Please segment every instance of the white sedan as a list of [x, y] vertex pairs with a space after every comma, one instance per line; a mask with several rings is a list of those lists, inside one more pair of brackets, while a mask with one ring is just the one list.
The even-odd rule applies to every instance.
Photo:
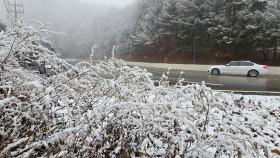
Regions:
[[227, 74], [246, 75], [250, 77], [256, 77], [259, 75], [266, 75], [268, 72], [268, 66], [266, 65], [261, 65], [248, 61], [231, 61], [231, 62], [225, 65], [221, 65], [213, 66], [209, 68], [208, 72], [214, 75]]

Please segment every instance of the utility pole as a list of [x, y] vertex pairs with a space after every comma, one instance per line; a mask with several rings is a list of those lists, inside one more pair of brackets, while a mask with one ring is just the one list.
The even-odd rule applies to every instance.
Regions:
[[196, 39], [194, 37], [193, 42], [193, 61], [195, 65], [196, 63]]
[[8, 13], [9, 18], [11, 22], [12, 26], [15, 26], [17, 22], [17, 20], [23, 17], [24, 12], [23, 1], [21, 0], [4, 0], [4, 2], [6, 9]]
[[197, 44], [197, 40], [200, 38], [198, 36], [194, 36], [193, 41], [193, 63], [196, 64], [197, 62], [197, 50], [196, 48]]

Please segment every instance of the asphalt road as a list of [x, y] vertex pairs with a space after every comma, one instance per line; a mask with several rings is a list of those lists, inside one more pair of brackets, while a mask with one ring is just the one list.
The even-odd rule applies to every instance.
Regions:
[[[280, 76], [261, 76], [254, 78], [243, 76], [232, 76], [227, 75], [215, 76], [210, 74], [206, 72], [188, 71], [182, 71], [185, 72], [181, 76], [181, 77], [185, 79], [185, 84], [200, 83], [205, 82], [207, 86], [208, 86], [215, 90], [222, 91], [227, 91], [231, 92], [232, 91], [236, 93], [249, 94], [271, 95], [275, 95], [280, 96]], [[167, 74], [167, 69], [151, 68], [146, 68], [149, 72], [153, 73], [153, 79], [157, 80], [161, 77], [163, 73]], [[168, 78], [171, 84], [175, 84], [180, 76], [181, 71], [182, 70], [169, 70], [169, 73]]]
[[[203, 80], [209, 88], [210, 86], [214, 90], [221, 91], [238, 93], [243, 94], [248, 94], [267, 95], [280, 96], [280, 76], [275, 76], [269, 75], [265, 76], [261, 76], [254, 78], [243, 76], [234, 76], [226, 75], [216, 76], [212, 75], [207, 72], [193, 71], [183, 71], [184, 73], [180, 77], [185, 79], [185, 84], [191, 84], [196, 83], [201, 84]], [[163, 73], [167, 74], [167, 69], [147, 67], [141, 67], [146, 69], [153, 74], [153, 80], [159, 80]], [[180, 76], [182, 70], [169, 70], [168, 80], [170, 81], [170, 84], [175, 84]], [[78, 61], [68, 61], [69, 63], [74, 65]]]

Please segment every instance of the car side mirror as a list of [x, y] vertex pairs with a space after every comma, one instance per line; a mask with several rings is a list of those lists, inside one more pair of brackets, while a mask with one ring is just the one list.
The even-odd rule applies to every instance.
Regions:
[[229, 64], [224, 65], [227, 66], [229, 66]]

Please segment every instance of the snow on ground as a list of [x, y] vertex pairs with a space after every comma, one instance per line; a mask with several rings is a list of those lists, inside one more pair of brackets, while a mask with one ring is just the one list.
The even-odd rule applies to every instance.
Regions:
[[276, 105], [280, 104], [280, 96], [270, 96], [254, 95], [243, 95], [237, 94], [234, 96], [239, 97], [244, 97], [244, 98], [246, 101], [253, 100], [257, 102], [260, 102], [265, 105]]
[[[108, 59], [94, 65], [86, 62], [82, 62], [73, 67], [58, 58], [47, 50], [38, 46], [40, 42], [39, 36], [34, 36], [34, 29], [22, 26], [17, 34], [1, 34], [0, 38], [3, 45], [0, 51], [1, 60], [8, 56], [8, 60], [4, 63], [1, 72], [0, 99], [0, 157], [249, 157], [279, 157], [280, 143], [280, 97], [245, 96], [225, 93], [216, 93], [204, 84], [200, 85], [194, 84], [183, 86], [181, 79], [175, 86], [170, 86], [167, 77], [163, 76], [156, 87], [150, 73], [137, 67], [129, 68], [124, 61]], [[33, 55], [37, 56], [36, 60], [47, 60], [55, 69], [49, 74], [40, 74], [33, 69], [24, 67], [19, 63], [24, 58], [34, 60]], [[9, 50], [15, 52], [9, 55]], [[21, 46], [22, 41], [26, 42]]]

